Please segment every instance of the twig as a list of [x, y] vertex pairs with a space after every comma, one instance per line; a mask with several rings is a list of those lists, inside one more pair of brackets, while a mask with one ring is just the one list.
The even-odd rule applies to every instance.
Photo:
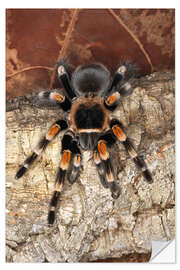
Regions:
[[52, 71], [55, 69], [51, 67], [41, 66], [29, 66], [31, 67], [27, 67], [17, 71], [17, 72], [12, 73], [6, 76], [7, 79], [11, 78], [23, 72], [35, 69], [45, 69], [51, 71]]
[[125, 29], [132, 37], [138, 45], [141, 50], [145, 56], [147, 60], [151, 67], [151, 72], [155, 71], [154, 70], [154, 67], [153, 66], [150, 58], [148, 54], [144, 48], [141, 42], [140, 41], [134, 34], [124, 23], [119, 16], [118, 17], [112, 9], [108, 9], [109, 11], [112, 15]]
[[[68, 26], [62, 48], [61, 49], [59, 55], [59, 59], [64, 59], [67, 54], [67, 51], [71, 36], [74, 29], [75, 24], [79, 13], [80, 9], [74, 9], [73, 13], [72, 18]], [[55, 75], [55, 71], [54, 71], [51, 78], [50, 87], [52, 87], [54, 81]]]

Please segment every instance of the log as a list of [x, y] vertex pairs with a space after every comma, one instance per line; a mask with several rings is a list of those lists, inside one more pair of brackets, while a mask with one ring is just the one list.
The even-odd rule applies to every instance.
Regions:
[[175, 238], [175, 196], [174, 185], [175, 171], [174, 136], [175, 122], [174, 72], [157, 72], [140, 79], [138, 85], [131, 96], [124, 98], [114, 114], [125, 126], [129, 137], [132, 139], [138, 150], [144, 157], [152, 174], [154, 183], [150, 184], [146, 183], [137, 168], [127, 155], [123, 145], [118, 143], [110, 150], [117, 172], [117, 180], [120, 187], [121, 193], [117, 200], [112, 199], [110, 189], [104, 189], [100, 183], [96, 169], [92, 159], [92, 153], [88, 151], [82, 151], [83, 161], [81, 172], [78, 181], [72, 185], [65, 181], [64, 189], [60, 200], [55, 223], [52, 228], [47, 226], [47, 215], [50, 199], [53, 192], [54, 181], [60, 159], [62, 133], [47, 148], [44, 153], [24, 176], [16, 181], [14, 177], [19, 166], [32, 151], [41, 137], [54, 120], [67, 117], [64, 112], [50, 109], [43, 110], [32, 105], [32, 95], [16, 98], [7, 102], [6, 125], [6, 248], [6, 262], [82, 262], [107, 261], [132, 262], [149, 261], [151, 256], [151, 240], [166, 241]]

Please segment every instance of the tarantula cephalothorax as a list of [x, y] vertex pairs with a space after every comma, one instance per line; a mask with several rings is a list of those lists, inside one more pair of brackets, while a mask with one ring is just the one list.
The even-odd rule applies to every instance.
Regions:
[[118, 140], [123, 144], [130, 157], [141, 170], [145, 180], [149, 183], [152, 183], [152, 177], [143, 158], [138, 155], [132, 143], [125, 133], [122, 123], [119, 120], [111, 118], [110, 113], [115, 110], [122, 96], [131, 94], [133, 90], [132, 84], [126, 80], [134, 76], [134, 70], [133, 65], [126, 63], [120, 65], [115, 74], [113, 79], [111, 80], [109, 71], [101, 64], [92, 64], [84, 66], [79, 66], [73, 73], [71, 79], [68, 73], [64, 62], [61, 60], [57, 66], [57, 75], [65, 91], [65, 94], [57, 90], [51, 90], [42, 91], [35, 97], [34, 104], [41, 106], [57, 106], [66, 112], [69, 111], [69, 118], [66, 120], [58, 120], [50, 127], [46, 134], [41, 140], [30, 157], [26, 159], [16, 174], [16, 179], [22, 177], [29, 167], [44, 150], [47, 146], [57, 135], [61, 130], [67, 130], [62, 139], [62, 155], [59, 168], [57, 174], [55, 184], [55, 189], [50, 204], [48, 216], [48, 223], [53, 225], [55, 218], [55, 212], [59, 197], [62, 191], [65, 178], [67, 171], [71, 170], [68, 181], [72, 184], [76, 181], [79, 173], [81, 162], [81, 153], [80, 148], [93, 151], [93, 156], [100, 180], [103, 186], [110, 189], [114, 199], [118, 198], [120, 194], [119, 186], [117, 184], [112, 162], [109, 155], [108, 148]]

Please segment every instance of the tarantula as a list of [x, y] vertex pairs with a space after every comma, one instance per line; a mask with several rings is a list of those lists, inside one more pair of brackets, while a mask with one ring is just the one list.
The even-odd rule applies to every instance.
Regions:
[[41, 140], [33, 152], [24, 162], [16, 174], [16, 179], [21, 178], [30, 166], [45, 149], [49, 143], [58, 135], [60, 131], [67, 130], [62, 139], [62, 155], [59, 168], [56, 176], [54, 192], [50, 204], [48, 215], [48, 221], [49, 225], [53, 225], [55, 218], [55, 213], [57, 205], [63, 186], [67, 172], [70, 171], [69, 182], [72, 184], [77, 180], [81, 165], [82, 158], [80, 148], [93, 151], [93, 157], [99, 176], [101, 182], [104, 188], [109, 188], [114, 199], [118, 198], [120, 194], [120, 190], [116, 180], [112, 162], [108, 150], [117, 140], [123, 144], [129, 155], [142, 172], [143, 177], [148, 183], [152, 183], [152, 177], [143, 158], [138, 155], [136, 150], [129, 138], [128, 138], [121, 122], [117, 119], [111, 118], [111, 112], [115, 110], [119, 103], [121, 97], [132, 94], [134, 88], [127, 79], [134, 77], [135, 72], [132, 64], [126, 63], [121, 64], [115, 73], [111, 81], [110, 73], [104, 65], [100, 64], [91, 64], [84, 66], [78, 66], [73, 73], [71, 78], [66, 65], [64, 61], [60, 61], [57, 66], [57, 75], [64, 89], [65, 93], [55, 90], [48, 90], [39, 92], [35, 99], [35, 103], [41, 106], [57, 106], [66, 112], [69, 112], [69, 118], [66, 120], [57, 120], [49, 129], [46, 134]]

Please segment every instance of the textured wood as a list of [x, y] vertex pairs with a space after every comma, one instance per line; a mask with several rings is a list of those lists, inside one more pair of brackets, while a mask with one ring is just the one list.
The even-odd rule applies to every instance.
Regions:
[[121, 189], [121, 195], [117, 200], [113, 200], [109, 191], [101, 186], [95, 167], [92, 161], [90, 151], [83, 152], [83, 166], [78, 181], [71, 186], [66, 180], [57, 215], [56, 222], [52, 228], [47, 227], [47, 214], [50, 198], [53, 191], [54, 180], [60, 158], [61, 142], [62, 135], [56, 138], [49, 146], [44, 153], [23, 178], [15, 181], [14, 176], [19, 166], [36, 145], [39, 139], [45, 132], [53, 120], [67, 116], [60, 111], [39, 109], [32, 106], [31, 101], [32, 95], [9, 100], [7, 104], [6, 156], [6, 189], [6, 238], [7, 250], [6, 254], [8, 262], [56, 262], [118, 261], [148, 261], [151, 254], [151, 240], [166, 241], [174, 238], [175, 232], [175, 222], [174, 179], [175, 175], [174, 146], [174, 74], [170, 72], [154, 73], [141, 79], [138, 86], [130, 97], [125, 97], [119, 108], [114, 114], [126, 127], [129, 135], [133, 140], [139, 151], [143, 154], [155, 182], [151, 186], [144, 182], [139, 171], [128, 157], [122, 145], [118, 143], [110, 150], [114, 163], [117, 167], [118, 183]]

